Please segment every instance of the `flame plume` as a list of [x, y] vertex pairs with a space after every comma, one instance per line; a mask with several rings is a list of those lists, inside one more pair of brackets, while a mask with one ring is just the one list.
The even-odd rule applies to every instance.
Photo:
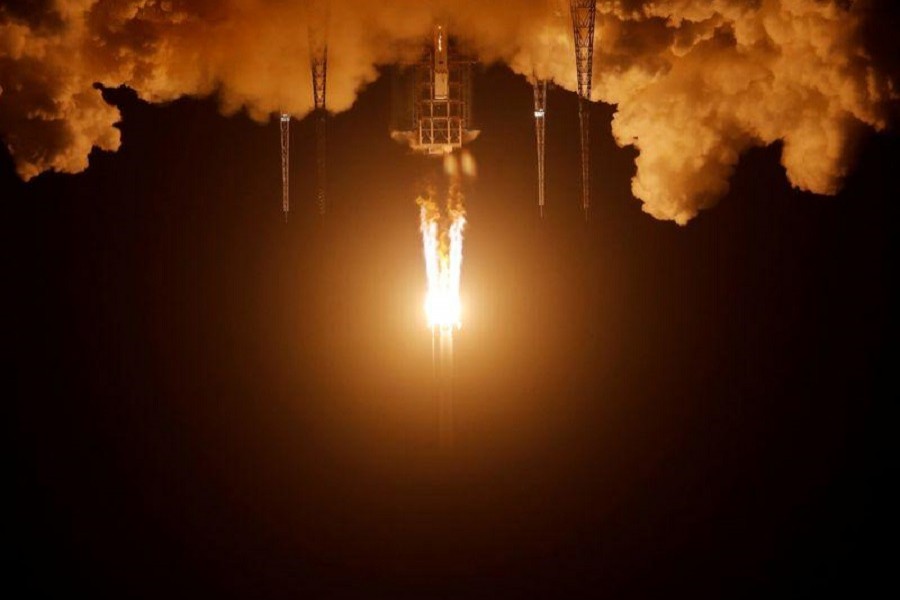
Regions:
[[433, 370], [437, 395], [437, 416], [440, 447], [445, 450], [452, 448], [454, 435], [453, 400], [453, 331], [461, 327], [460, 281], [461, 277], [463, 234], [466, 222], [463, 198], [458, 178], [458, 169], [444, 172], [452, 179], [444, 211], [434, 199], [434, 190], [430, 189], [416, 200], [420, 210], [420, 229], [422, 237], [428, 287], [424, 305], [427, 321], [432, 333], [432, 348]]
[[450, 330], [461, 327], [460, 281], [462, 260], [463, 232], [466, 222], [461, 192], [458, 184], [454, 182], [450, 187], [445, 210], [441, 210], [431, 190], [424, 196], [417, 199], [420, 210], [420, 230], [422, 235], [427, 281], [427, 292], [424, 307], [429, 327]]

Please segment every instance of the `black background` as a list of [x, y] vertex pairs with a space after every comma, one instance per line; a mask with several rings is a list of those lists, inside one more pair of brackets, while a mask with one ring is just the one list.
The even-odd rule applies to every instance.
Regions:
[[891, 581], [888, 481], [894, 446], [888, 412], [898, 392], [886, 349], [891, 341], [900, 139], [891, 133], [866, 136], [844, 191], [832, 199], [791, 190], [779, 162], [780, 146], [754, 150], [742, 157], [727, 198], [684, 227], [651, 219], [629, 193], [635, 152], [615, 146], [609, 132], [612, 107], [597, 105], [593, 120], [593, 213], [586, 224], [579, 209], [576, 98], [558, 90], [549, 94], [547, 218], [537, 218], [531, 89], [525, 81], [496, 66], [476, 76], [476, 108], [483, 135], [471, 147], [480, 169], [467, 194], [469, 217], [463, 279], [465, 315], [456, 350], [457, 445], [450, 457], [437, 450], [429, 335], [421, 309], [424, 281], [414, 196], [436, 163], [410, 154], [387, 137], [390, 83], [384, 78], [364, 91], [354, 109], [329, 121], [329, 214], [322, 220], [313, 211], [313, 122], [293, 124], [292, 220], [281, 219], [277, 125], [219, 116], [212, 101], [184, 100], [158, 108], [139, 102], [128, 89], [103, 92], [123, 112], [123, 147], [115, 154], [96, 152], [81, 176], [44, 175], [25, 185], [16, 179], [8, 154], [0, 157], [6, 252], [7, 344], [12, 371], [9, 418], [12, 578], [24, 598], [84, 590], [97, 598], [498, 597], [572, 596], [754, 598], [775, 594], [802, 597], [841, 592], [864, 597]]

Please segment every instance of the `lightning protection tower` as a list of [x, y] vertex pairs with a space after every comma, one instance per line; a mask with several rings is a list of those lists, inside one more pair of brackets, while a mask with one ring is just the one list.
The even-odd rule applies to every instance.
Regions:
[[545, 161], [545, 125], [547, 90], [547, 81], [535, 77], [533, 82], [534, 96], [534, 110], [538, 167], [538, 201], [540, 216], [543, 217], [545, 198], [545, 171], [544, 167]]
[[286, 113], [281, 113], [280, 118], [281, 148], [282, 188], [282, 208], [285, 220], [287, 222], [290, 208], [289, 191], [289, 155], [290, 133], [290, 115]]
[[327, 58], [328, 52], [327, 39], [329, 10], [327, 1], [319, 0], [311, 3], [308, 34], [310, 53], [312, 82], [313, 86], [315, 128], [316, 132], [316, 197], [319, 214], [326, 214], [326, 135], [327, 115], [326, 100]]
[[586, 219], [590, 205], [590, 153], [589, 124], [592, 75], [593, 47], [596, 11], [596, 0], [570, 0], [570, 9], [573, 25], [578, 87], [582, 177], [582, 205]]

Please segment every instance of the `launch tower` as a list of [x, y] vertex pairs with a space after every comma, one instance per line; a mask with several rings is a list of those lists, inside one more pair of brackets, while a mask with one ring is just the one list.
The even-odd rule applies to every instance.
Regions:
[[401, 66], [396, 82], [393, 122], [391, 137], [396, 140], [407, 143], [413, 151], [429, 155], [443, 155], [451, 153], [477, 137], [480, 132], [472, 128], [472, 99], [471, 68], [473, 61], [459, 53], [455, 40], [449, 37], [443, 25], [435, 25], [433, 32], [433, 39], [417, 63]]

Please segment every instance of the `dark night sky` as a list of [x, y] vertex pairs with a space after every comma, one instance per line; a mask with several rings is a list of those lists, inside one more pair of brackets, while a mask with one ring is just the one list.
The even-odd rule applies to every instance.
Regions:
[[384, 78], [363, 93], [354, 109], [330, 120], [330, 212], [323, 221], [313, 213], [313, 126], [307, 120], [294, 126], [292, 221], [281, 220], [277, 125], [220, 117], [211, 101], [184, 100], [164, 107], [144, 105], [125, 89], [105, 93], [123, 111], [123, 148], [116, 154], [94, 152], [89, 171], [77, 176], [44, 175], [26, 185], [16, 179], [8, 153], [0, 156], [0, 193], [5, 205], [7, 349], [13, 373], [8, 424], [14, 500], [11, 579], [30, 598], [83, 590], [95, 598], [506, 597], [811, 597], [841, 591], [863, 598], [890, 580], [887, 482], [894, 446], [887, 412], [898, 392], [886, 357], [892, 319], [900, 138], [886, 133], [864, 138], [855, 170], [837, 198], [792, 191], [778, 162], [780, 147], [757, 149], [742, 157], [729, 195], [686, 227], [652, 220], [629, 193], [635, 153], [615, 146], [608, 131], [612, 107], [598, 105], [594, 116], [593, 215], [585, 225], [579, 209], [575, 96], [552, 91], [548, 129], [548, 218], [537, 219], [530, 86], [502, 68], [488, 68], [475, 78], [481, 137], [472, 146], [480, 176], [471, 186], [463, 281], [467, 315], [457, 345], [457, 447], [449, 458], [436, 449], [429, 335], [421, 309], [424, 281], [414, 197], [423, 176], [437, 164], [409, 154], [387, 137], [390, 85]]

